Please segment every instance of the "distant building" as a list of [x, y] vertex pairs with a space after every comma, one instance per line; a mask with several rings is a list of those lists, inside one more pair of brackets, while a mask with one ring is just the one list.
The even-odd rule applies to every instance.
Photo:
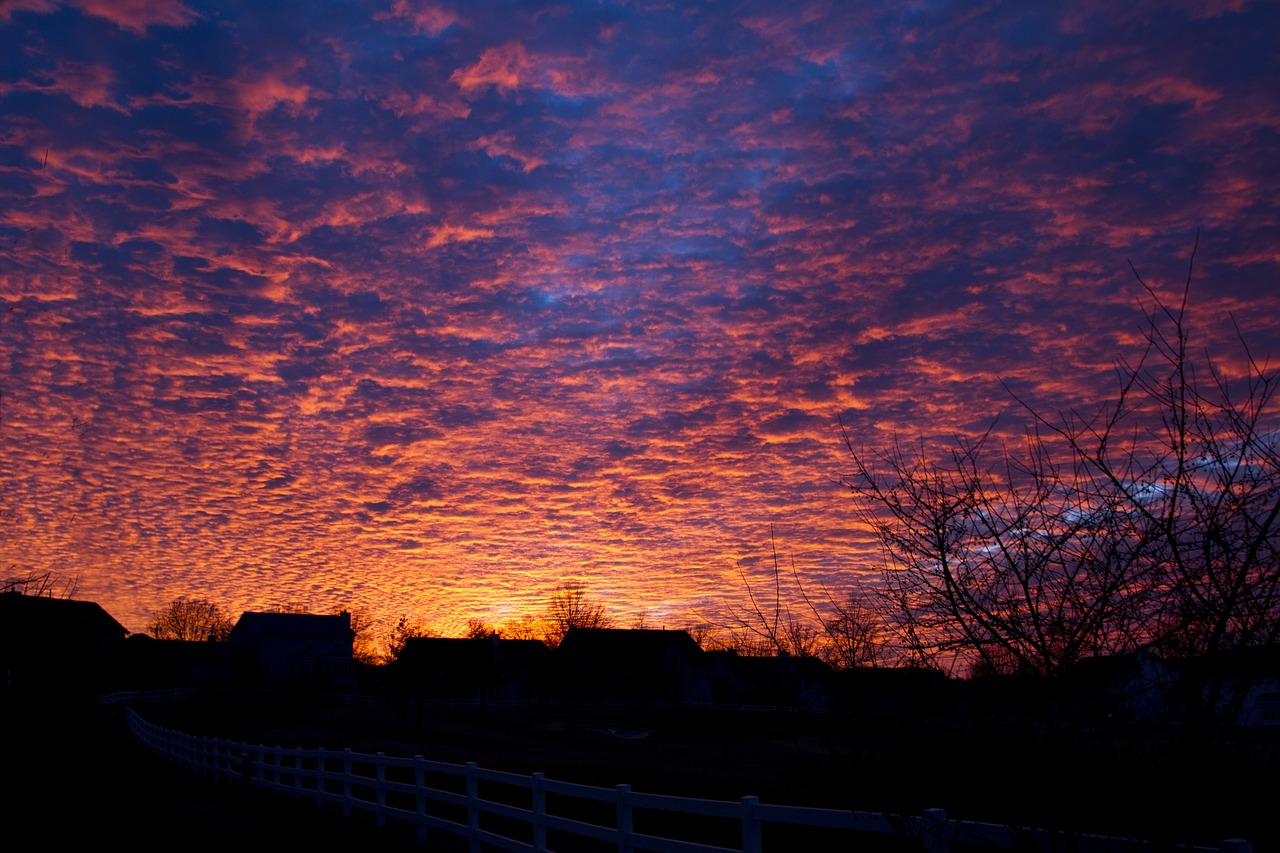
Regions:
[[247, 648], [241, 645], [209, 640], [157, 640], [146, 634], [134, 634], [127, 639], [120, 651], [112, 676], [113, 689], [209, 688], [241, 686], [250, 682], [252, 673]]
[[244, 612], [233, 628], [227, 641], [247, 650], [255, 682], [260, 685], [323, 687], [337, 689], [350, 689], [353, 685], [353, 636], [348, 613], [331, 615], [266, 612]]
[[1180, 715], [1177, 700], [1178, 669], [1169, 662], [1146, 650], [1131, 653], [1090, 657], [1081, 660], [1064, 676], [1071, 712], [1079, 718], [1133, 722], [1165, 722], [1177, 719]]
[[899, 720], [953, 714], [954, 695], [950, 688], [954, 685], [941, 670], [911, 667], [892, 668], [882, 667], [854, 667], [834, 672], [831, 679], [836, 695], [836, 705], [843, 711], [865, 718]]
[[815, 710], [829, 710], [833, 704], [832, 691], [833, 670], [818, 658], [783, 654], [776, 656], [756, 656], [740, 655], [730, 651], [714, 651], [706, 654], [706, 666], [710, 669], [713, 697], [716, 704], [735, 704]]
[[1179, 659], [1171, 663], [1177, 668], [1179, 681], [1175, 692], [1184, 716], [1204, 715], [1205, 720], [1227, 725], [1280, 726], [1280, 645], [1239, 647], [1196, 658]]
[[129, 632], [95, 602], [22, 595], [16, 592], [0, 593], [0, 665], [3, 669], [3, 689], [17, 691], [95, 694], [102, 686], [112, 658]]
[[536, 699], [536, 682], [550, 651], [541, 640], [510, 640], [494, 635], [486, 638], [446, 638], [428, 637], [408, 638], [394, 665], [395, 681], [402, 694], [418, 698], [467, 700], [479, 702]]
[[567, 632], [554, 654], [559, 692], [576, 698], [618, 700], [650, 700], [700, 703], [710, 701], [711, 693], [706, 670], [702, 665], [703, 650], [684, 630], [574, 628]]

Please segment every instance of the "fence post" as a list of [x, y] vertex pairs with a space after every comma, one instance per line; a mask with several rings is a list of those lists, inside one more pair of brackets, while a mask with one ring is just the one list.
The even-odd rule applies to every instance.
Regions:
[[540, 772], [531, 773], [531, 792], [532, 796], [531, 809], [531, 820], [534, 850], [538, 853], [546, 853], [547, 849], [546, 834], [546, 801], [544, 784], [545, 780], [544, 774]]
[[302, 763], [303, 749], [300, 747], [295, 747], [293, 751], [293, 775], [294, 773], [293, 798], [296, 800], [301, 798], [302, 792]]
[[240, 780], [242, 787], [248, 788], [251, 783], [251, 777], [252, 763], [251, 754], [247, 749], [240, 752]]
[[477, 766], [476, 762], [467, 762], [466, 767], [466, 787], [468, 826], [468, 848], [470, 853], [480, 853], [479, 822], [479, 804]]
[[376, 826], [383, 829], [386, 824], [386, 792], [385, 753], [380, 751], [376, 755], [375, 765], [376, 789]]
[[633, 818], [631, 802], [631, 787], [627, 784], [617, 784], [616, 789], [617, 828], [619, 833], [618, 846], [619, 853], [634, 853], [632, 837], [633, 833]]
[[416, 836], [418, 843], [425, 843], [428, 839], [428, 828], [426, 820], [426, 801], [425, 762], [424, 755], [414, 755], [414, 777], [416, 801]]
[[352, 748], [344, 748], [343, 767], [343, 792], [342, 813], [344, 818], [349, 818], [352, 814], [352, 774], [353, 770], [352, 761]]
[[742, 816], [742, 853], [762, 853], [762, 844], [761, 827], [759, 815], [759, 798], [755, 796], [745, 796], [741, 798]]
[[316, 806], [317, 810], [322, 810], [324, 805], [324, 795], [326, 792], [326, 783], [325, 779], [326, 771], [326, 753], [325, 748], [321, 747], [316, 750], [316, 782], [315, 786], [316, 800]]
[[924, 845], [928, 853], [949, 853], [949, 845], [945, 833], [947, 826], [947, 817], [945, 809], [927, 809], [922, 814], [922, 829]]

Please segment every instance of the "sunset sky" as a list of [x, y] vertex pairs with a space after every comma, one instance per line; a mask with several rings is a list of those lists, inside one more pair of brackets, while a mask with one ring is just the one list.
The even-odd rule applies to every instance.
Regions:
[[537, 611], [558, 582], [582, 581], [622, 620], [678, 627], [742, 599], [740, 574], [766, 579], [771, 536], [808, 579], [838, 592], [881, 559], [852, 518], [840, 419], [862, 447], [998, 429], [1016, 436], [1027, 420], [1001, 381], [1046, 409], [1094, 404], [1115, 390], [1114, 359], [1137, 352], [1143, 317], [1130, 261], [1161, 293], [1177, 293], [1198, 228], [1193, 331], [1214, 352], [1228, 353], [1233, 315], [1258, 356], [1280, 352], [1280, 4], [1253, 2], [1024, 3], [895, 2], [165, 2], [161, 0], [0, 0], [0, 554], [8, 576], [53, 569], [133, 630], [178, 594], [215, 599], [233, 613], [280, 603], [364, 607], [386, 620], [410, 613], [451, 632], [472, 616], [499, 621]]

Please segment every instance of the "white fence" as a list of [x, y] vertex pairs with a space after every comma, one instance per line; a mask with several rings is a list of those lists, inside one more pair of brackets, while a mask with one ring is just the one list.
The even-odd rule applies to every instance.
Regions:
[[1144, 841], [948, 819], [941, 808], [911, 816], [763, 804], [751, 795], [733, 803], [635, 792], [626, 784], [610, 789], [551, 780], [538, 773], [528, 776], [423, 759], [310, 749], [273, 747], [195, 736], [153, 725], [131, 708], [126, 710], [127, 726], [141, 742], [183, 767], [219, 782], [236, 782], [336, 806], [348, 817], [358, 810], [372, 813], [379, 828], [398, 820], [415, 826], [418, 840], [426, 843], [432, 832], [441, 831], [465, 837], [471, 853], [494, 848], [511, 851], [551, 851], [594, 839], [598, 849], [673, 853], [763, 853], [766, 834], [778, 849], [853, 849], [852, 833], [915, 839], [926, 853], [947, 853], [956, 845], [1033, 851], [1087, 853], [1131, 853], [1170, 849], [1193, 853], [1252, 853], [1250, 842], [1232, 839], [1216, 847], [1160, 846]]

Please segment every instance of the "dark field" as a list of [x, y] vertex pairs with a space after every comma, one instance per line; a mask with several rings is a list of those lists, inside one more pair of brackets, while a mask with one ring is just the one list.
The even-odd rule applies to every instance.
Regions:
[[945, 808], [951, 817], [1210, 845], [1231, 837], [1251, 838], [1257, 850], [1277, 849], [1271, 818], [1280, 770], [1280, 747], [1276, 732], [1240, 732], [1191, 744], [1181, 731], [1127, 726], [1050, 728], [1018, 721], [875, 721], [836, 716], [683, 710], [577, 711], [564, 707], [414, 710], [354, 708], [290, 697], [225, 694], [183, 704], [142, 708], [149, 719], [188, 731], [257, 743], [412, 756], [523, 773], [542, 771], [550, 778], [608, 787], [624, 782], [637, 791], [732, 800], [751, 794], [765, 802], [916, 814], [927, 808]]
[[[129, 849], [136, 850], [229, 851], [366, 849], [372, 828], [317, 812], [314, 806], [211, 783], [171, 767], [136, 743], [120, 723], [90, 704], [37, 704], [9, 701], [4, 704], [5, 740], [0, 746], [0, 768], [4, 782], [5, 850]], [[378, 849], [395, 851], [422, 849], [385, 833]]]

